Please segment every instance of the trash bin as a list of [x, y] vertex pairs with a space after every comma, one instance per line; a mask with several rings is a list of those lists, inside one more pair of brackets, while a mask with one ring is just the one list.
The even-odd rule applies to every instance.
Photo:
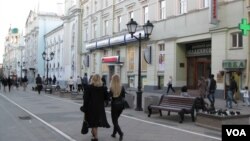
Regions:
[[[144, 97], [144, 112], [147, 113], [148, 113], [148, 106], [152, 104], [155, 105], [157, 105], [159, 103], [160, 99], [160, 97], [158, 96], [146, 96], [148, 97]], [[152, 113], [156, 113], [160, 111], [156, 110], [154, 110], [153, 108]]]

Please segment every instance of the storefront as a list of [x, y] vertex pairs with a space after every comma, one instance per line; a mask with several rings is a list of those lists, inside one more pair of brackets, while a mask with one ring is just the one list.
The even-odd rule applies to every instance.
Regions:
[[[220, 71], [221, 75], [224, 75], [225, 81], [224, 89], [225, 91], [226, 87], [228, 87], [230, 83], [230, 79], [233, 77], [235, 80], [239, 89], [241, 89], [243, 86], [244, 88], [243, 83], [243, 73], [246, 68], [246, 60], [223, 60], [223, 61], [222, 65], [224, 70]], [[240, 94], [238, 90], [235, 96], [235, 97], [237, 100], [240, 99]], [[224, 96], [226, 93], [227, 92], [224, 92]]]
[[209, 74], [211, 74], [211, 41], [206, 41], [204, 42], [199, 42], [187, 44], [185, 45], [186, 47], [187, 66], [187, 85], [189, 89], [197, 89], [197, 86], [199, 78], [202, 76], [206, 78], [208, 78]]
[[[121, 68], [123, 65], [123, 63], [120, 57], [121, 56], [108, 56], [106, 57], [102, 57], [103, 69], [102, 67], [103, 73], [103, 77], [106, 79], [107, 83], [108, 85], [110, 81], [113, 74], [119, 74], [121, 77]], [[108, 71], [105, 71], [106, 70]]]

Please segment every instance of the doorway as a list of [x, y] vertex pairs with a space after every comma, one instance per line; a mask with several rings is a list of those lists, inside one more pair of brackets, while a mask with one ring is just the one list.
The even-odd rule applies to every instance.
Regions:
[[197, 86], [199, 78], [202, 76], [206, 78], [211, 74], [211, 56], [203, 57], [204, 56], [200, 57], [190, 57], [187, 59], [188, 63], [187, 72], [187, 85], [189, 89], [195, 89], [199, 88]]

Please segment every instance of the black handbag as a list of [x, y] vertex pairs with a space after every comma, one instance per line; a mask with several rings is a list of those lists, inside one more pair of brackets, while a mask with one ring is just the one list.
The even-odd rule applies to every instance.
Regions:
[[84, 120], [82, 126], [81, 133], [83, 134], [87, 134], [89, 129], [88, 130], [89, 127], [88, 122]]
[[126, 102], [124, 98], [119, 98], [117, 99], [112, 101], [113, 105], [117, 107], [118, 109], [118, 107], [122, 109], [124, 109], [126, 104]]

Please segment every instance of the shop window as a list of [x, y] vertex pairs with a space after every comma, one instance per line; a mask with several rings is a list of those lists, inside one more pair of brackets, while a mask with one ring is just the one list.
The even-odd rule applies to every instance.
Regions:
[[[146, 71], [147, 69], [147, 64], [144, 58], [144, 54], [142, 52], [141, 57], [141, 67], [142, 71]], [[142, 50], [145, 50], [146, 48], [147, 47], [143, 46]]]
[[135, 83], [134, 76], [128, 76], [128, 84], [130, 88], [134, 88], [135, 87]]
[[130, 47], [129, 49], [128, 47], [128, 54], [127, 58], [128, 66], [128, 71], [134, 71], [134, 63], [135, 59], [134, 54], [135, 56], [135, 52], [134, 48]]
[[233, 33], [231, 34], [232, 40], [232, 48], [242, 48], [243, 41], [242, 40], [242, 33], [240, 32], [236, 32], [238, 33]]
[[[108, 64], [104, 63], [102, 63], [102, 72], [106, 72], [107, 73], [109, 69], [108, 68]], [[108, 50], [104, 50], [103, 53], [103, 57], [107, 57], [108, 55]]]

